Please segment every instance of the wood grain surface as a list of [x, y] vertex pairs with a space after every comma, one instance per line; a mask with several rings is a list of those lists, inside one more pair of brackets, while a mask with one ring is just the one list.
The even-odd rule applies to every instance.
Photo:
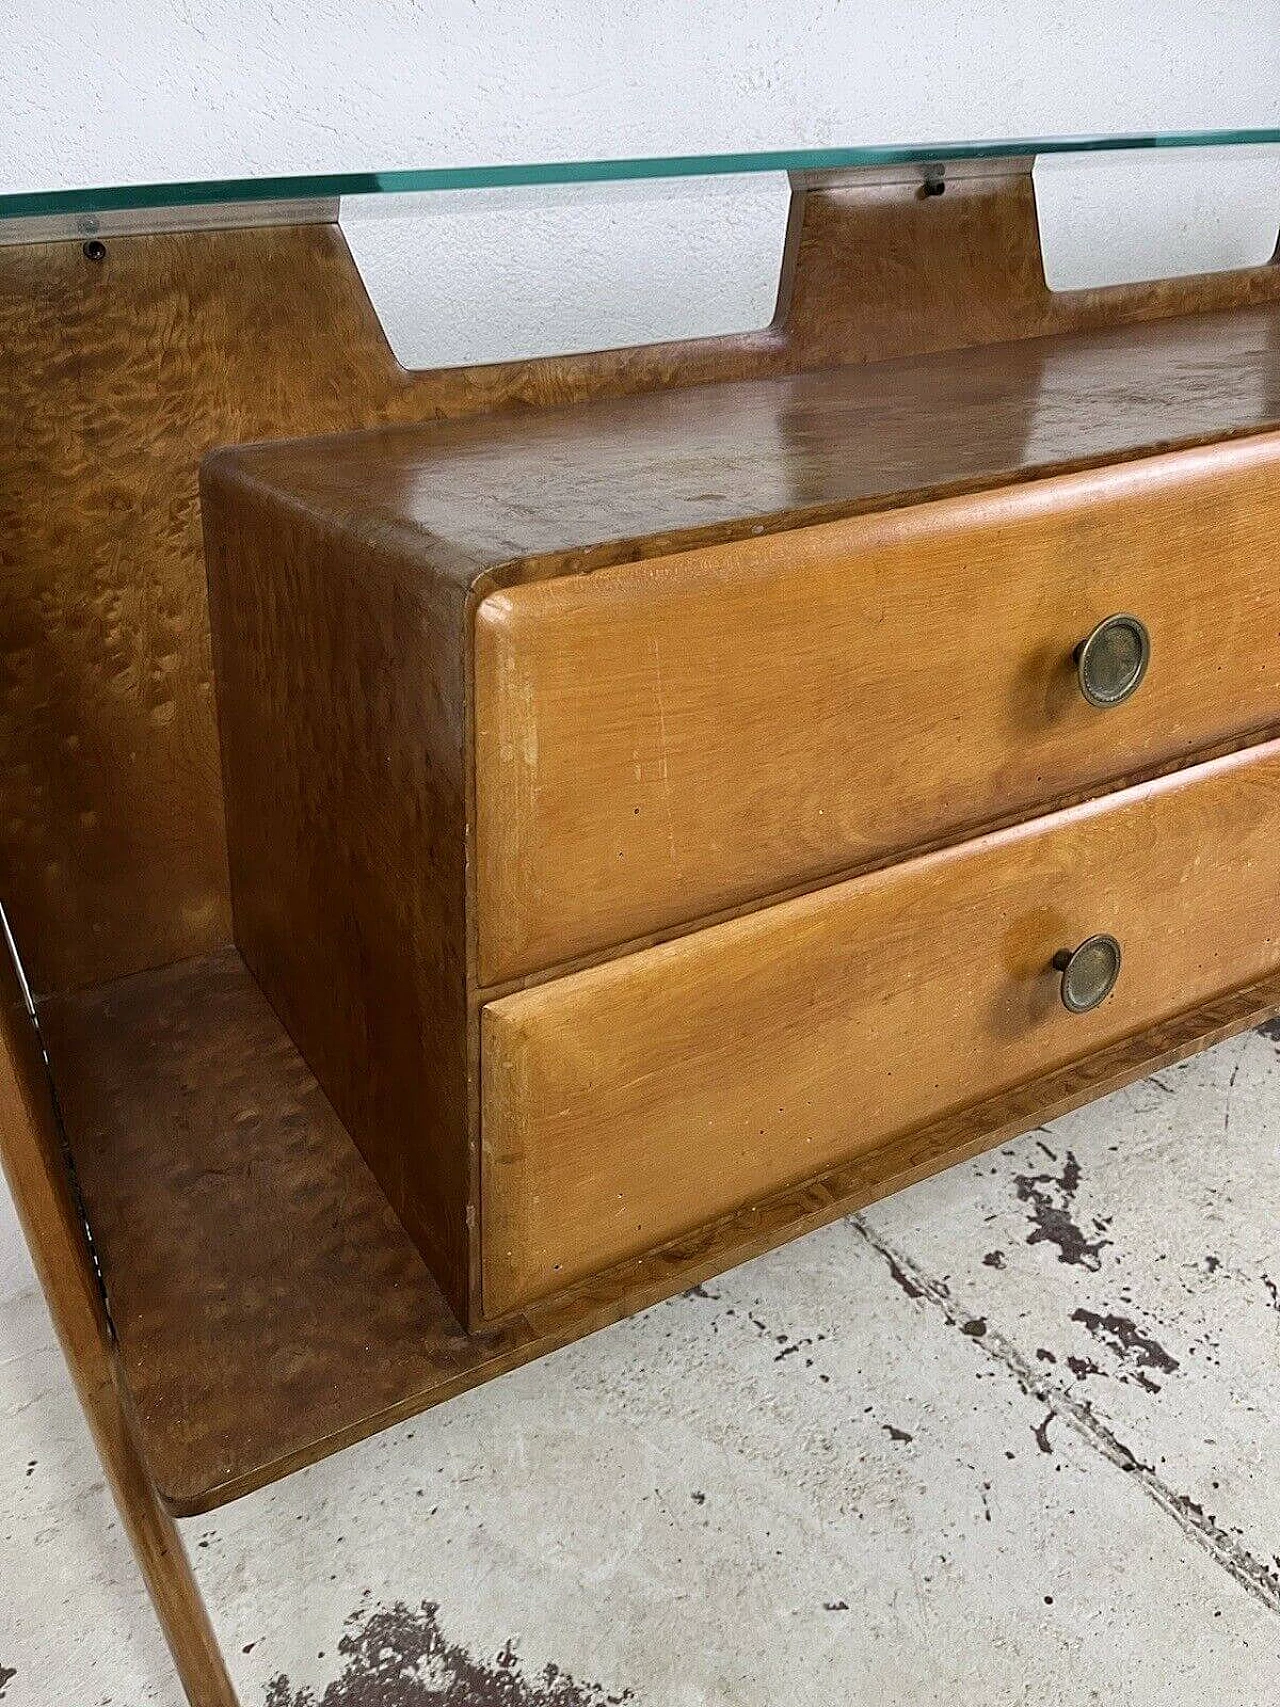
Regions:
[[[565, 1289], [536, 1226], [547, 1199], [518, 1188], [521, 1253], [495, 1280], [494, 1299], [550, 1293], [482, 1333], [460, 1331], [473, 1183], [466, 1147], [437, 1144], [460, 1110], [474, 1133], [475, 1097], [456, 1014], [458, 851], [452, 816], [468, 770], [455, 635], [460, 598], [480, 579], [482, 590], [883, 508], [924, 489], [935, 497], [1280, 424], [1278, 268], [1056, 296], [1045, 289], [1029, 173], [995, 165], [925, 200], [912, 183], [796, 188], [775, 324], [731, 338], [413, 375], [395, 363], [337, 228], [284, 228], [111, 239], [97, 261], [74, 242], [0, 250], [0, 658], [0, 887], [42, 1005], [65, 1131], [7, 954], [0, 969], [0, 1154], [97, 1447], [191, 1702], [234, 1707], [234, 1695], [169, 1511], [195, 1514], [1277, 1011], [1280, 977], [1208, 999], [1116, 1042], [1107, 1021], [1067, 1066], [998, 1037], [985, 1059], [1034, 1076], [849, 1155], [821, 1122], [803, 1146], [806, 1176], [829, 1149], [840, 1165], [759, 1197], [771, 1159], [740, 1206], [658, 1243], [697, 1134], [641, 1215], [644, 1249]], [[254, 847], [253, 790], [275, 790], [299, 834], [313, 806], [371, 809], [354, 833], [375, 880], [340, 925], [375, 960], [343, 985], [343, 1027], [319, 1036], [328, 1082], [394, 1190], [398, 1155], [420, 1172], [399, 1205], [451, 1289], [453, 1309], [228, 938], [231, 915], [197, 484], [198, 461], [213, 446], [408, 422], [441, 422], [434, 445], [369, 453], [344, 526], [432, 576], [393, 598], [365, 629], [357, 689], [325, 703], [316, 666], [286, 686], [308, 698], [299, 709], [274, 702], [278, 737], [298, 754], [339, 734], [315, 795], [264, 754], [231, 792], [246, 844]], [[1125, 844], [1100, 895], [1113, 902], [1144, 873], [1134, 1025], [1172, 1010], [1171, 966], [1186, 1000], [1274, 964], [1262, 891], [1272, 884], [1272, 749], [1219, 764], [1164, 843]], [[420, 792], [447, 805], [448, 833], [423, 837], [352, 778], [359, 737], [400, 713], [408, 686], [367, 666], [415, 657], [395, 628], [430, 611], [427, 777]], [[335, 860], [290, 865], [288, 837], [264, 850], [266, 884], [241, 896], [263, 958], [319, 982], [333, 973], [301, 929], [346, 890]], [[581, 1069], [562, 1009], [518, 1010], [495, 1003], [507, 1057], [552, 1078]], [[760, 969], [743, 965], [713, 1061], [706, 1031], [689, 1073], [761, 1052], [746, 1027]], [[439, 1083], [417, 1104], [388, 1099], [381, 1063], [429, 1060]], [[1273, 611], [1260, 595], [1252, 650], [1226, 697], [1241, 706], [1256, 687]], [[379, 877], [401, 869], [410, 840], [428, 847], [423, 892], [397, 903]], [[1095, 847], [1111, 807], [1082, 808], [1055, 844]], [[561, 1120], [526, 1072], [520, 1116], [529, 1137]], [[1174, 779], [1136, 795], [1132, 815], [1173, 812], [1189, 781]], [[1210, 896], [1192, 836], [1228, 863], [1234, 882]], [[558, 1226], [572, 1226], [592, 1188], [562, 1166], [568, 1186]], [[1018, 973], [1050, 921], [1001, 940]], [[248, 631], [233, 699], [259, 694]], [[81, 1226], [81, 1188], [108, 1294], [104, 1308]], [[839, 1024], [834, 994], [815, 1032], [820, 1067]], [[612, 1061], [597, 1064], [603, 1102], [626, 1100]], [[902, 1064], [925, 1109], [937, 1109], [919, 1062]], [[301, 892], [295, 920], [272, 908], [291, 876]], [[1038, 832], [1027, 829], [972, 856], [990, 862]], [[571, 1008], [587, 972], [545, 992]], [[424, 974], [405, 961], [441, 925]], [[380, 965], [402, 971], [379, 1007]], [[926, 985], [935, 1021], [949, 1017], [936, 982]], [[275, 991], [297, 1030], [309, 1010]], [[830, 993], [839, 959], [818, 954]], [[841, 889], [811, 901], [830, 916]], [[330, 590], [330, 622], [351, 616]]]
[[237, 955], [229, 951], [42, 1004], [42, 1022], [111, 1300], [120, 1358], [146, 1472], [178, 1516], [206, 1511], [572, 1340], [1267, 1018], [1280, 1007], [1280, 977], [1214, 1000], [1126, 1041], [952, 1116], [597, 1276], [482, 1333], [465, 1335], [344, 1130]]
[[1026, 163], [989, 162], [977, 175], [950, 180], [942, 197], [921, 197], [918, 185], [891, 182], [824, 186], [793, 212], [804, 233], [804, 254], [798, 251], [788, 324], [812, 367], [1076, 332], [1275, 300], [1280, 276], [1274, 264], [1222, 273], [1061, 292], [1046, 288], [1031, 172]]
[[40, 1009], [120, 1344], [120, 1353], [157, 1486], [175, 1511], [184, 1515], [301, 1462], [318, 1440], [341, 1434], [357, 1417], [393, 1422], [398, 1404], [424, 1388], [441, 1396], [530, 1337], [525, 1329], [467, 1336], [326, 1098], [234, 950], [70, 997], [51, 998]]
[[[0, 569], [0, 645], [10, 685], [0, 706], [0, 885], [37, 989], [68, 989], [208, 950], [229, 936], [227, 879], [196, 481], [198, 459], [214, 445], [489, 413], [516, 416], [588, 400], [959, 348], [992, 338], [1023, 339], [1278, 301], [1280, 269], [1266, 267], [1203, 278], [1054, 296], [1044, 287], [1030, 176], [998, 166], [922, 200], [914, 183], [803, 189], [795, 200], [777, 322], [758, 333], [589, 355], [409, 375], [393, 359], [339, 231], [318, 226], [112, 238], [103, 261], [87, 260], [78, 241], [0, 250]], [[1195, 362], [1159, 381], [1169, 423], [1154, 438], [1247, 430], [1279, 419], [1269, 357], [1260, 362], [1240, 353], [1237, 390], [1222, 414], [1189, 422], [1177, 396], [1193, 385]], [[799, 465], [788, 492], [805, 487], [806, 411], [779, 396], [780, 448]], [[1035, 410], [998, 427], [1012, 445], [1036, 439]], [[1270, 350], [1275, 320], [1265, 311], [1244, 336]], [[707, 498], [708, 527], [724, 527], [731, 502]], [[625, 530], [629, 539], [655, 530], [652, 517]], [[637, 546], [611, 541], [613, 552], [634, 556]]]
[[[495, 1317], [602, 1268], [1033, 1078], [1280, 969], [1275, 901], [1280, 884], [1280, 742], [1274, 742], [937, 854], [924, 857], [490, 1003], [482, 1012], [483, 1298]], [[1117, 936], [1125, 958], [1115, 993], [1089, 1015], [1066, 1012], [1051, 959], [1097, 931]]]
[[[992, 408], [981, 409], [982, 385], [1006, 397], [1028, 343], [929, 361], [961, 364], [961, 382], [944, 435], [922, 396], [925, 367], [909, 367], [907, 389], [875, 417], [898, 422], [896, 440], [859, 417], [860, 388], [872, 368], [505, 419], [224, 450], [206, 459], [203, 486], [237, 943], [464, 1320], [479, 1321], [476, 992], [848, 873], [1275, 723], [1270, 684], [1280, 664], [1279, 599], [1267, 577], [1277, 444], [1270, 434], [803, 528], [801, 496], [822, 514], [879, 502], [877, 480], [932, 479], [951, 446], [980, 486], [1002, 471], [1011, 450]], [[1144, 386], [1180, 403], [1186, 423], [1238, 408], [1241, 368], [1263, 329], [1212, 318], [1106, 334], [1117, 347], [1064, 353], [1062, 388], [1042, 411], [1037, 451], [1136, 446], [1125, 434], [1175, 423], [1172, 401], [1155, 422]], [[1072, 684], [1071, 650], [1102, 616], [1136, 607], [1155, 632], [1157, 664], [1133, 705], [1106, 713], [1087, 708]], [[806, 463], [749, 424], [777, 426], [785, 394], [826, 401], [808, 417]], [[475, 640], [478, 695], [469, 682], [470, 601], [480, 603]], [[729, 544], [695, 547], [706, 526], [738, 536]], [[596, 567], [600, 555], [668, 554]], [[1040, 384], [1044, 352], [1021, 373]], [[883, 398], [900, 363], [879, 368]]]
[[474, 1217], [468, 1073], [467, 1000], [465, 587], [438, 567], [438, 553], [357, 520], [344, 529], [300, 505], [267, 502], [231, 457], [207, 467], [203, 487], [234, 924], [237, 944], [464, 1321], [470, 1321]]
[[364, 511], [369, 524], [414, 534], [475, 579], [487, 570], [502, 585], [773, 532], [959, 491], [968, 492], [1280, 425], [1280, 308], [1272, 307], [834, 368], [820, 372], [704, 385], [513, 416], [484, 417], [246, 448], [234, 455], [253, 480], [345, 520]]
[[78, 242], [0, 249], [0, 367], [6, 406], [0, 417], [0, 644], [11, 684], [0, 710], [5, 809], [0, 816], [0, 884], [38, 989], [66, 988], [200, 952], [229, 938], [227, 883], [197, 484], [199, 458], [217, 444], [347, 430], [384, 421], [547, 404], [587, 393], [732, 375], [781, 347], [771, 333], [609, 357], [411, 376], [396, 363], [338, 228], [295, 227], [111, 238], [103, 262], [87, 260]]
[[[1280, 588], [1271, 566], [1280, 486], [1280, 435], [1238, 442], [510, 589], [489, 595], [476, 617], [476, 904], [479, 983], [491, 985], [1004, 818], [1277, 721], [1280, 687]], [[1152, 633], [1152, 666], [1132, 700], [1103, 711], [1086, 703], [1077, 681], [1072, 651], [1101, 619], [1116, 612], [1136, 612]]]

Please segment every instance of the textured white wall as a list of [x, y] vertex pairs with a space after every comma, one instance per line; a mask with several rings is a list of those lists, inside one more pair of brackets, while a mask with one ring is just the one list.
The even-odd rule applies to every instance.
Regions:
[[[10, 0], [0, 61], [0, 189], [293, 172], [1099, 131], [1264, 126], [1280, 117], [1280, 7], [1275, 0], [933, 0], [928, 6], [883, 0], [752, 0], [700, 5], [694, 0], [307, 0], [156, 0]], [[344, 208], [344, 220], [399, 351], [409, 362], [442, 362], [742, 326], [769, 318], [784, 211], [781, 184], [769, 179], [742, 186], [669, 185], [566, 194], [442, 198], [427, 210]], [[1280, 213], [1280, 176], [1273, 161], [1145, 159], [1045, 170], [1040, 187], [1055, 283], [1260, 259], [1271, 247]], [[0, 1200], [0, 1295], [30, 1280], [6, 1201]]]
[[[62, 3], [14, 0], [0, 63], [0, 188], [232, 175], [1094, 131], [1262, 126], [1277, 118], [1280, 18], [1278, 0], [948, 0], [906, 6], [899, 0], [745, 0], [711, 5], [691, 0], [315, 0]], [[441, 197], [375, 210], [349, 204], [343, 219], [399, 354], [417, 366], [758, 325], [771, 313], [786, 198], [781, 182], [760, 180], [715, 186], [659, 184], [570, 192]], [[1056, 284], [1262, 258], [1280, 220], [1280, 176], [1271, 163], [1144, 159], [1045, 169], [1042, 202]]]

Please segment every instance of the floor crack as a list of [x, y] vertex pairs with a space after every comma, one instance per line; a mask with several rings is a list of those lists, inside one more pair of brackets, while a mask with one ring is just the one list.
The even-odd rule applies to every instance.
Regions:
[[[1152, 1466], [1142, 1462], [1095, 1413], [1089, 1403], [1062, 1389], [990, 1324], [980, 1337], [969, 1336], [980, 1350], [1011, 1374], [1024, 1393], [1041, 1403], [1091, 1447], [1142, 1487], [1147, 1496], [1249, 1594], [1275, 1612], [1280, 1612], [1280, 1572], [1256, 1558], [1193, 1499], [1170, 1488]], [[928, 1301], [953, 1327], [965, 1332], [972, 1313], [952, 1299], [946, 1287], [871, 1228], [861, 1214], [847, 1217], [849, 1224], [884, 1261], [909, 1297]]]

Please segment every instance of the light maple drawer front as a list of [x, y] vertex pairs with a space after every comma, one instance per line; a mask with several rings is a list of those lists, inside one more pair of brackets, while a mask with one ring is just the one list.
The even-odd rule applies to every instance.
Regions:
[[[856, 1153], [1084, 1055], [1280, 967], [1280, 742], [1276, 742], [847, 882], [492, 1002], [482, 1013], [482, 1230], [486, 1310], [495, 1315], [848, 1159]], [[1092, 1012], [1068, 1012], [1053, 956], [1103, 932], [1118, 940], [1123, 956], [1114, 992]]]
[[[476, 637], [478, 961], [487, 985], [1036, 809], [1280, 719], [1280, 440], [1268, 436], [505, 590], [480, 604]], [[1072, 653], [1098, 622], [1117, 612], [1139, 616], [1151, 635], [1150, 669], [1132, 698], [1104, 710], [1083, 697]]]

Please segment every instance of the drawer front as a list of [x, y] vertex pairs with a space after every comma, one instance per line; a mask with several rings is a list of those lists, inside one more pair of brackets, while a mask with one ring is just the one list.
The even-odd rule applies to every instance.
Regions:
[[[1280, 967], [1280, 740], [790, 901], [495, 1001], [482, 1010], [482, 1229], [485, 1307], [494, 1315], [840, 1163], [891, 1138], [1082, 1056]], [[1067, 1012], [1052, 959], [1095, 933], [1112, 933], [1124, 956], [1114, 993], [1092, 1012]]]
[[[1166, 763], [1217, 741], [1280, 723], [1280, 440], [1271, 435], [510, 589], [487, 598], [476, 613], [477, 966], [487, 985], [903, 853]], [[1082, 696], [1073, 657], [1077, 644], [1111, 613], [1136, 613], [1151, 632], [1151, 667], [1132, 699], [1101, 710]]]

